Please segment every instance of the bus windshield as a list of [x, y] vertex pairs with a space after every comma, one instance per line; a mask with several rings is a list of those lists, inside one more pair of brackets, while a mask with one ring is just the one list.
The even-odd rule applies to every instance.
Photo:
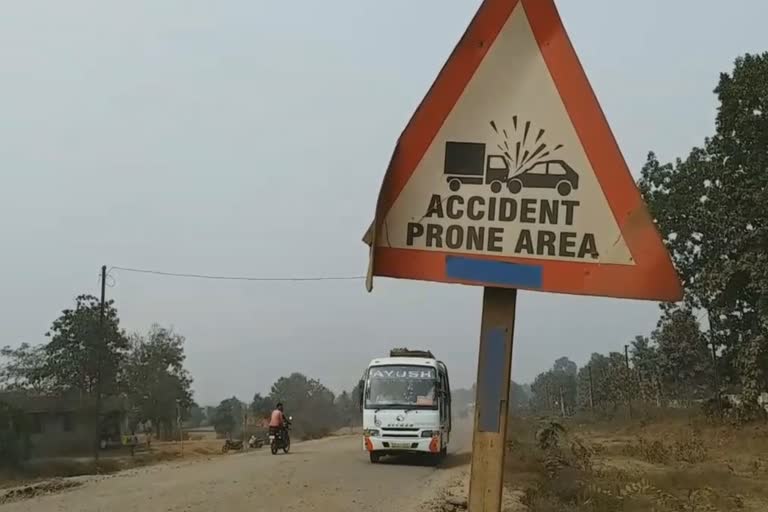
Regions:
[[425, 366], [392, 365], [373, 367], [369, 370], [365, 404], [366, 409], [404, 408], [409, 409], [419, 408], [430, 409], [437, 409], [436, 390], [436, 373], [434, 368]]

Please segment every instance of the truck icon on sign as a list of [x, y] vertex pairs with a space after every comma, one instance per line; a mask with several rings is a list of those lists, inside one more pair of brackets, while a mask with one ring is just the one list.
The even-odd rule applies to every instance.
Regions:
[[492, 192], [499, 193], [505, 185], [511, 193], [517, 194], [524, 188], [537, 188], [554, 189], [562, 196], [568, 196], [572, 190], [578, 189], [578, 174], [564, 161], [559, 159], [538, 161], [525, 168], [520, 172], [510, 176], [511, 172], [508, 158], [499, 154], [486, 154], [486, 145], [482, 143], [448, 141], [445, 146], [444, 174], [451, 190], [457, 192], [463, 185], [489, 185]]

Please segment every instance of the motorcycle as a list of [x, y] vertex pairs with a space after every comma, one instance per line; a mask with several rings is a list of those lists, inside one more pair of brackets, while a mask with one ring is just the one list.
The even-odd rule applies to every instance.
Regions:
[[281, 449], [287, 454], [290, 449], [290, 440], [289, 431], [292, 419], [290, 416], [288, 420], [283, 428], [276, 431], [270, 431], [269, 437], [271, 452], [274, 456]]
[[248, 444], [249, 448], [253, 449], [257, 449], [262, 447], [264, 443], [264, 441], [262, 438], [258, 438], [254, 435], [252, 435], [248, 442]]
[[231, 450], [235, 451], [239, 451], [243, 449], [243, 440], [235, 440], [227, 439], [224, 444], [222, 448], [222, 453], [226, 453]]

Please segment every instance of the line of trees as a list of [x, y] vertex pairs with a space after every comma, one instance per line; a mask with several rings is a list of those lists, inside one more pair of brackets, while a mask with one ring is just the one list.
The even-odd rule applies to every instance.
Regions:
[[95, 409], [102, 397], [123, 397], [128, 405], [130, 423], [133, 428], [140, 423], [150, 424], [159, 438], [170, 435], [176, 427], [178, 414], [186, 416], [194, 402], [191, 389], [192, 379], [185, 367], [184, 337], [172, 329], [154, 325], [144, 334], [136, 333], [128, 334], [120, 326], [119, 314], [113, 302], [105, 302], [103, 324], [100, 318], [101, 310], [99, 298], [89, 295], [76, 296], [74, 307], [66, 309], [55, 319], [46, 335], [49, 341], [39, 345], [23, 344], [16, 348], [6, 347], [0, 349], [0, 390], [26, 392], [31, 395], [70, 396], [90, 399], [97, 437], [101, 435], [100, 412]]
[[[288, 413], [295, 417], [294, 427], [298, 437], [311, 438], [321, 437], [340, 427], [353, 426], [360, 422], [358, 407], [359, 394], [357, 388], [337, 396], [317, 380], [295, 373], [277, 380], [266, 397], [256, 393], [248, 405], [234, 397], [224, 400], [216, 407], [201, 408], [193, 401], [192, 378], [185, 366], [184, 337], [170, 328], [154, 325], [145, 333], [127, 333], [121, 328], [117, 309], [112, 301], [106, 302], [104, 320], [100, 325], [100, 302], [95, 296], [81, 295], [76, 298], [74, 307], [63, 310], [46, 334], [50, 341], [39, 345], [23, 344], [15, 348], [7, 346], [0, 350], [0, 391], [19, 391], [34, 395], [87, 397], [93, 405], [97, 396], [123, 397], [127, 406], [131, 430], [150, 425], [157, 439], [177, 438], [179, 418], [188, 426], [211, 425], [222, 435], [241, 435], [245, 417], [266, 419], [278, 401], [285, 402]], [[24, 416], [6, 404], [0, 403], [0, 455], [6, 461], [17, 460], [22, 456], [28, 432], [24, 424]]]
[[358, 409], [359, 397], [359, 390], [356, 385], [351, 392], [344, 391], [337, 396], [318, 380], [309, 378], [300, 373], [293, 373], [289, 376], [279, 378], [271, 387], [270, 393], [266, 396], [256, 392], [249, 405], [234, 397], [226, 399], [210, 412], [210, 422], [220, 435], [233, 436], [244, 435], [243, 428], [249, 416], [258, 420], [266, 420], [278, 402], [282, 402], [285, 406], [286, 413], [294, 418], [293, 425], [294, 433], [298, 438], [310, 439], [322, 437], [342, 427], [351, 427], [361, 423], [361, 415]]
[[[720, 398], [726, 392], [740, 395], [740, 404], [735, 412], [744, 422], [766, 414], [757, 399], [768, 389], [768, 53], [738, 57], [731, 74], [723, 73], [714, 91], [719, 99], [715, 134], [705, 140], [702, 147], [694, 147], [686, 158], [663, 164], [650, 152], [638, 184], [660, 229], [685, 287], [684, 302], [661, 305], [662, 312], [656, 329], [648, 336], [638, 336], [629, 343], [629, 367], [623, 353], [593, 354], [589, 362], [574, 375], [572, 364], [567, 372], [561, 363], [538, 376], [532, 387], [539, 407], [553, 408], [562, 387], [564, 407], [571, 409], [592, 405], [609, 409], [632, 398], [661, 403], [671, 400], [689, 401], [711, 398], [720, 410], [727, 403]], [[592, 397], [588, 394], [590, 370], [592, 375]]]

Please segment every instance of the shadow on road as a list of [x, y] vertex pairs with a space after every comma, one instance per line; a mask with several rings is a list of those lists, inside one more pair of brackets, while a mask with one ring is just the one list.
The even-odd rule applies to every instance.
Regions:
[[461, 453], [453, 453], [448, 455], [445, 460], [440, 463], [438, 467], [440, 469], [449, 469], [463, 466], [469, 464], [471, 460], [471, 453], [467, 452], [463, 452]]
[[416, 467], [436, 467], [439, 469], [449, 469], [463, 466], [469, 463], [471, 459], [471, 453], [452, 453], [447, 455], [447, 457], [436, 465], [434, 459], [426, 455], [412, 454], [408, 454], [387, 456], [381, 459], [380, 464], [385, 465], [413, 466]]

